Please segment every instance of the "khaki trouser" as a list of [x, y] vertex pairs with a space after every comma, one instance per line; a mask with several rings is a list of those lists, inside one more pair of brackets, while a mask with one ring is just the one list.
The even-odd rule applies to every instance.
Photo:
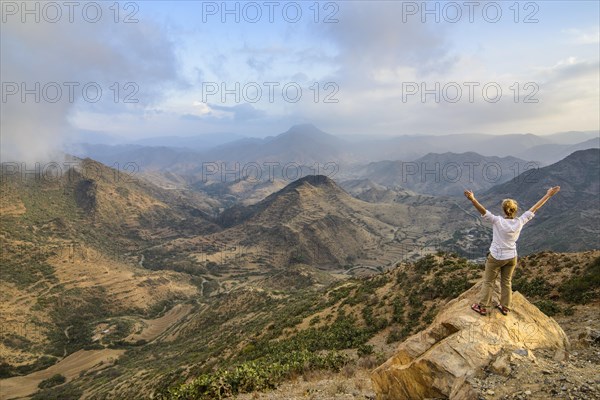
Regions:
[[501, 278], [500, 286], [501, 288], [501, 295], [500, 304], [509, 309], [511, 308], [512, 296], [512, 276], [517, 263], [517, 257], [505, 260], [497, 260], [490, 254], [488, 254], [485, 266], [484, 280], [479, 298], [480, 299], [479, 304], [484, 307], [490, 307], [495, 284], [498, 275], [500, 272]]

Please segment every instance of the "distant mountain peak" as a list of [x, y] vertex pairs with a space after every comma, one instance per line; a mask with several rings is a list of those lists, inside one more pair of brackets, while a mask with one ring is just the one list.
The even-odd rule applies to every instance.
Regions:
[[311, 123], [303, 124], [294, 125], [289, 129], [285, 132], [279, 135], [280, 137], [295, 136], [321, 137], [334, 137], [334, 136], [325, 132], [321, 130]]
[[321, 130], [317, 128], [314, 124], [310, 123], [305, 123], [301, 124], [296, 124], [290, 127], [289, 131], [287, 132], [294, 131], [317, 131], [322, 132]]

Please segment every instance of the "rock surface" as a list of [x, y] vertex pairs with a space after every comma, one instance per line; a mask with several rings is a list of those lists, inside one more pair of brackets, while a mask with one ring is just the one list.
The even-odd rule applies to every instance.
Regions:
[[395, 355], [373, 371], [371, 377], [378, 400], [422, 399], [426, 398], [477, 399], [476, 391], [471, 390], [469, 379], [488, 367], [504, 374], [510, 373], [509, 361], [517, 359], [528, 359], [535, 363], [535, 357], [530, 350], [541, 349], [565, 350], [569, 348], [569, 340], [560, 326], [551, 318], [545, 315], [518, 292], [513, 293], [512, 311], [505, 317], [495, 308], [486, 316], [481, 316], [470, 309], [470, 305], [476, 301], [481, 287], [480, 282], [446, 305], [428, 328], [410, 337], [400, 345]]

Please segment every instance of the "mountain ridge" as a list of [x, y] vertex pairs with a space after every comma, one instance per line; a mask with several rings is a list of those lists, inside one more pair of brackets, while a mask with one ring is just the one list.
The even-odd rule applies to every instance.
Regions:
[[[108, 147], [101, 145], [81, 145], [76, 155], [94, 158], [111, 165], [117, 162], [139, 162], [142, 168], [151, 167], [190, 174], [199, 171], [197, 166], [194, 171], [189, 164], [199, 160], [203, 162], [216, 162], [221, 161], [245, 163], [252, 162], [275, 161], [284, 164], [292, 162], [309, 164], [335, 162], [340, 165], [361, 164], [373, 161], [382, 161], [386, 159], [412, 161], [431, 152], [439, 153], [449, 151], [457, 153], [475, 152], [485, 156], [517, 156], [514, 149], [521, 149], [518, 154], [538, 159], [546, 163], [557, 162], [562, 154], [558, 149], [563, 149], [592, 140], [599, 135], [594, 132], [569, 132], [574, 139], [569, 141], [568, 133], [555, 134], [554, 142], [551, 135], [541, 136], [529, 134], [494, 135], [484, 134], [460, 134], [435, 136], [431, 135], [405, 135], [389, 138], [364, 138], [357, 142], [324, 132], [311, 124], [291, 126], [287, 131], [264, 138], [244, 138], [221, 144], [209, 149], [200, 150], [171, 148], [185, 160], [179, 163], [173, 161], [173, 157], [162, 157], [160, 151], [153, 151], [148, 148], [125, 147], [125, 152], [114, 146], [115, 151], [121, 151], [121, 159], [113, 155], [107, 156]], [[530, 150], [538, 145], [537, 155]]]

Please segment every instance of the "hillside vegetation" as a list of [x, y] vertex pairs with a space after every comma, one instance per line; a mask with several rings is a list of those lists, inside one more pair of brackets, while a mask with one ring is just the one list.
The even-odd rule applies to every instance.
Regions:
[[197, 286], [186, 276], [171, 272], [152, 272], [138, 267], [140, 249], [169, 237], [183, 234], [191, 229], [195, 231], [211, 230], [215, 226], [198, 213], [189, 202], [144, 181], [118, 172], [92, 160], [81, 160], [77, 165], [57, 176], [3, 175], [0, 184], [0, 210], [1, 214], [0, 237], [2, 248], [2, 287], [0, 312], [4, 321], [1, 349], [2, 377], [25, 374], [46, 367], [79, 350], [100, 346], [91, 339], [97, 326], [112, 317], [154, 317], [176, 300], [185, 299], [197, 292]]
[[[185, 191], [163, 189], [141, 179], [115, 179], [115, 171], [91, 160], [82, 160], [80, 166], [58, 180], [2, 179], [0, 238], [3, 250], [2, 299], [0, 310], [5, 321], [0, 339], [0, 372], [3, 388], [22, 396], [41, 390], [34, 398], [127, 399], [160, 395], [163, 399], [208, 398], [275, 389], [291, 379], [325, 373], [334, 374], [354, 368], [369, 369], [382, 362], [403, 339], [427, 326], [446, 302], [468, 289], [481, 277], [483, 266], [453, 253], [438, 250], [454, 244], [476, 253], [488, 246], [490, 229], [472, 221], [477, 218], [459, 202], [406, 192], [387, 203], [369, 203], [352, 197], [326, 176], [304, 177], [251, 206], [236, 206], [213, 218], [202, 210], [207, 204]], [[569, 318], [576, 316], [580, 308], [598, 303], [598, 250], [575, 253], [539, 252], [522, 257], [513, 285], [549, 316]]]
[[[346, 363], [356, 363], [360, 358], [371, 357], [385, 358], [396, 343], [427, 326], [446, 302], [466, 290], [481, 277], [483, 267], [451, 254], [441, 252], [423, 258], [414, 263], [400, 265], [392, 271], [366, 279], [343, 282], [329, 288], [311, 304], [300, 308], [295, 314], [281, 313], [281, 324], [268, 325], [268, 332], [246, 343], [240, 353], [232, 358], [230, 367], [204, 373], [185, 384], [167, 391], [166, 399], [204, 399], [273, 388], [284, 379], [316, 369], [338, 369]], [[545, 252], [521, 258], [514, 289], [524, 294], [550, 317], [558, 314], [572, 315], [577, 304], [600, 303], [600, 251], [565, 254]]]

